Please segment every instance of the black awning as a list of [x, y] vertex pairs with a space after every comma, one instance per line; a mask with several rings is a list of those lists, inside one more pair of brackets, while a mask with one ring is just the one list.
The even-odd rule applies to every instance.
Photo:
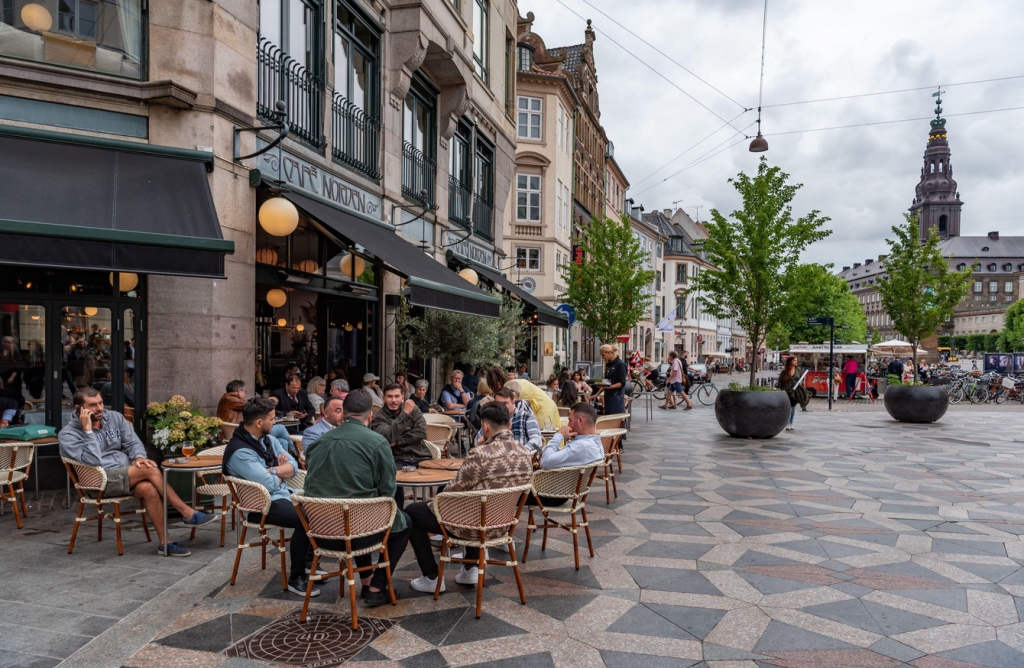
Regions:
[[388, 265], [391, 271], [406, 278], [409, 289], [409, 302], [414, 305], [489, 317], [498, 317], [501, 300], [476, 288], [443, 265], [427, 256], [422, 250], [398, 236], [393, 228], [342, 210], [309, 197], [292, 192], [285, 192], [284, 196], [309, 215], [351, 244], [359, 244]]
[[492, 268], [475, 262], [471, 262], [473, 268], [482, 274], [484, 278], [514, 295], [523, 301], [526, 305], [526, 310], [537, 314], [537, 319], [539, 324], [565, 328], [569, 326], [568, 321], [563, 315], [553, 308], [524, 290]]
[[0, 126], [0, 264], [7, 264], [211, 277], [224, 277], [224, 253], [234, 253], [234, 243], [223, 239], [206, 174], [213, 157], [208, 153], [19, 128]]

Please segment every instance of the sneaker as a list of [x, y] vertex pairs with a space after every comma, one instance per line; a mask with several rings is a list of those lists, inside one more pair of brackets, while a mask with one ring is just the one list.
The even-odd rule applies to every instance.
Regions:
[[193, 527], [201, 526], [217, 520], [217, 515], [205, 513], [205, 512], [197, 510], [190, 519], [183, 521], [183, 525]]
[[479, 575], [479, 571], [478, 567], [474, 566], [467, 569], [465, 565], [464, 565], [456, 576], [455, 581], [460, 584], [474, 586], [478, 584]]
[[[437, 583], [437, 578], [430, 578], [424, 575], [411, 581], [410, 586], [413, 590], [421, 592], [433, 594], [435, 592]], [[442, 579], [440, 589], [441, 593], [445, 591], [445, 584]]]
[[786, 431], [793, 431], [796, 429], [791, 425], [787, 425], [785, 428]]
[[[305, 567], [305, 572], [308, 576], [311, 572], [312, 566], [312, 562], [308, 562]], [[327, 575], [327, 571], [324, 570], [318, 565], [316, 572], [316, 575]]]
[[157, 551], [159, 555], [163, 555], [168, 554], [173, 557], [187, 557], [191, 555], [192, 552], [182, 547], [176, 542], [172, 542], [165, 546], [159, 546]]
[[[366, 589], [367, 593], [364, 599], [366, 607], [377, 607], [391, 603], [390, 595], [387, 589], [382, 589], [378, 592], [369, 591], [368, 586]], [[396, 601], [399, 597], [397, 591], [395, 595]]]
[[[292, 578], [288, 581], [288, 590], [295, 594], [305, 597], [309, 580], [307, 575], [300, 575]], [[310, 596], [313, 597], [319, 596], [320, 592], [320, 588], [314, 587], [311, 592]]]

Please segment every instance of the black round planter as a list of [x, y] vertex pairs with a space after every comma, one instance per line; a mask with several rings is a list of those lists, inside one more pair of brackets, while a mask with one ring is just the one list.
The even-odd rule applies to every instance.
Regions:
[[780, 391], [743, 391], [721, 390], [718, 395], [715, 404], [715, 415], [720, 426], [731, 436], [742, 438], [770, 438], [782, 432], [788, 423], [791, 405], [787, 393]]
[[945, 414], [948, 408], [948, 394], [943, 386], [912, 386], [888, 385], [884, 395], [884, 406], [889, 415], [897, 421], [911, 423], [929, 423], [937, 421]]

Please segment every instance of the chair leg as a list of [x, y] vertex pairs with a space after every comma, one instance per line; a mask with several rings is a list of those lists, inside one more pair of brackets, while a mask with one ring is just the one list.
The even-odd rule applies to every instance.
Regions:
[[575, 562], [575, 568], [578, 572], [580, 566], [578, 538], [578, 533], [576, 513], [574, 512], [570, 513], [571, 520], [571, 533], [573, 542], [573, 546]]
[[243, 524], [240, 537], [236, 549], [236, 556], [231, 578], [230, 581], [230, 585], [234, 585], [236, 580], [243, 548], [245, 541], [246, 532], [248, 527]]
[[106, 514], [104, 510], [102, 505], [97, 505], [97, 514], [96, 518], [98, 521], [98, 533], [97, 542], [102, 541], [103, 528], [103, 524]]
[[27, 518], [27, 509], [25, 497], [24, 486], [24, 480], [19, 484], [19, 488], [18, 492], [21, 498], [22, 512], [22, 517]]
[[268, 538], [265, 533], [265, 531], [261, 531], [260, 534], [262, 539], [261, 550], [261, 569], [264, 570], [266, 569], [266, 550]]
[[354, 561], [350, 556], [346, 561], [347, 565], [346, 575], [348, 579], [349, 593], [352, 622], [352, 629], [358, 630], [357, 606], [356, 595]]
[[532, 508], [528, 512], [528, 517], [527, 524], [525, 544], [521, 562], [526, 563], [532, 534], [534, 530], [529, 527], [534, 526], [534, 512]]
[[315, 575], [319, 560], [319, 555], [314, 554], [311, 571], [311, 576], [307, 583], [307, 587], [303, 606], [300, 617], [300, 622], [303, 623], [306, 621], [313, 587], [312, 575]]
[[591, 558], [595, 557], [595, 552], [592, 544], [589, 526], [589, 522], [587, 518], [585, 507], [581, 507], [580, 510], [582, 516], [586, 538], [587, 538], [588, 546]]
[[484, 587], [486, 560], [486, 548], [482, 547], [479, 549], [478, 562], [478, 578], [476, 604], [476, 617], [478, 620], [481, 616], [482, 610], [482, 591]]
[[0, 503], [1, 505], [4, 499], [10, 501], [16, 521], [17, 526], [20, 530], [22, 527], [22, 523], [19, 514], [18, 502], [17, 499], [13, 484], [7, 484], [10, 496], [6, 496], [0, 497]]
[[221, 498], [221, 527], [220, 546], [224, 548], [227, 522], [227, 496]]
[[542, 543], [541, 550], [546, 552], [546, 544], [548, 536], [548, 529], [551, 522], [549, 517], [543, 510], [541, 513], [544, 520], [544, 524], [542, 528]]
[[287, 563], [285, 549], [286, 543], [284, 530], [280, 530], [280, 544], [278, 545], [281, 563], [281, 568], [282, 590], [286, 592], [288, 588], [287, 567]]
[[382, 544], [382, 550], [383, 560], [389, 564], [384, 568], [386, 581], [391, 605], [397, 605], [397, 600], [392, 581], [392, 573], [389, 554], [386, 543]]
[[602, 476], [604, 480], [606, 492], [606, 505], [610, 505], [611, 498], [610, 495], [610, 473], [614, 466], [613, 464], [609, 466], [605, 466], [604, 475]]
[[623, 472], [622, 465], [621, 455], [621, 451], [617, 451], [616, 455], [618, 466], [618, 470], [620, 474]]
[[446, 562], [445, 559], [449, 550], [446, 539], [441, 541], [441, 549], [439, 557], [439, 570], [434, 595], [434, 600], [438, 599], [443, 581], [444, 571]]
[[72, 554], [78, 529], [83, 520], [82, 515], [85, 508], [85, 504], [80, 502], [78, 511], [76, 515], [75, 521], [71, 538], [68, 549], [68, 554]]
[[114, 516], [115, 530], [118, 553], [119, 556], [123, 556], [123, 548], [121, 528], [121, 512], [120, 503], [114, 503]]
[[614, 467], [610, 467], [609, 472], [610, 470], [610, 475], [613, 493], [613, 497], [617, 499], [617, 487], [615, 478]]
[[514, 542], [510, 542], [508, 546], [514, 573], [516, 580], [522, 605], [527, 603], [518, 562], [516, 558]]
[[151, 537], [148, 525], [147, 518], [147, 512], [145, 504], [143, 500], [139, 498], [140, 511], [139, 509], [138, 513], [141, 517], [144, 533], [146, 537], [147, 542], [151, 542]]

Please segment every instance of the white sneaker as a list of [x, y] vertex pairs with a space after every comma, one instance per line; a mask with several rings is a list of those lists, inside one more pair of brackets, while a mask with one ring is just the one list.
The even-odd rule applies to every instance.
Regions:
[[[424, 575], [417, 578], [411, 581], [410, 585], [412, 589], [421, 592], [433, 594], [436, 590], [437, 580], [436, 578], [431, 579]], [[442, 579], [440, 591], [445, 592], [445, 584]]]
[[795, 428], [791, 425], [787, 425], [785, 429], [787, 431], [795, 431]]
[[466, 566], [462, 566], [461, 570], [457, 575], [455, 579], [457, 583], [465, 585], [474, 585], [478, 584], [479, 575], [479, 571], [478, 567], [474, 566], [467, 569]]

